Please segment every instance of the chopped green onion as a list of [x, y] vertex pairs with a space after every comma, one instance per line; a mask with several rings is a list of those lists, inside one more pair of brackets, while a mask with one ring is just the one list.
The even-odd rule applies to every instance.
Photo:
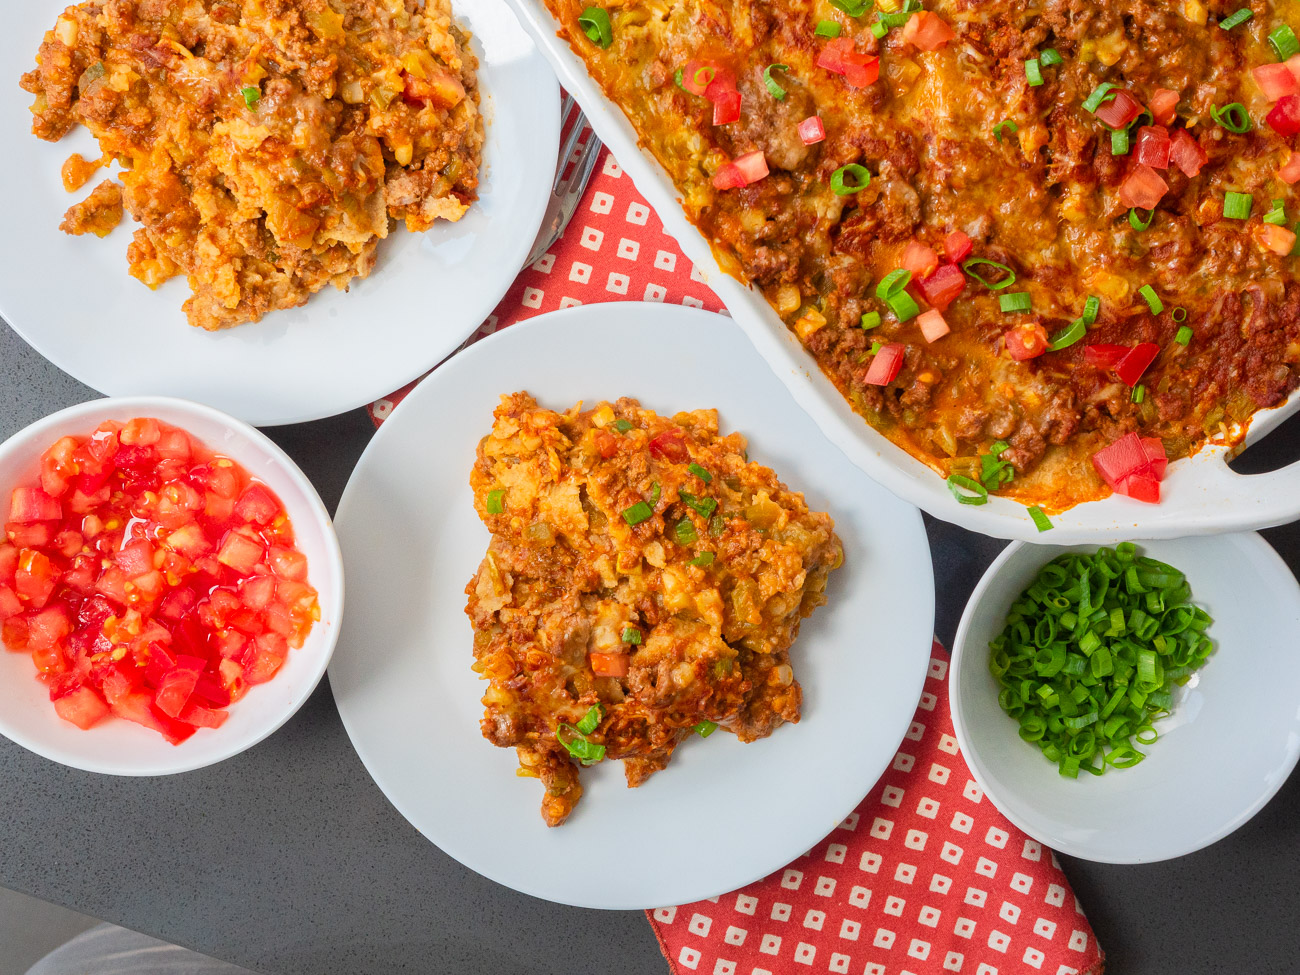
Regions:
[[1171, 311], [1171, 317], [1174, 322], [1180, 323], [1186, 320], [1188, 316], [1188, 312], [1187, 309], [1181, 306], [1176, 306]]
[[715, 559], [715, 552], [707, 551], [701, 553], [693, 559], [688, 562], [688, 565], [695, 567], [706, 567], [712, 564]]
[[261, 96], [260, 88], [253, 86], [249, 86], [241, 89], [241, 94], [248, 109], [255, 109], [260, 100]]
[[841, 32], [841, 26], [837, 21], [822, 20], [817, 23], [814, 32], [816, 36], [831, 38], [839, 37]]
[[486, 509], [489, 514], [503, 514], [505, 510], [504, 499], [506, 493], [504, 489], [490, 491], [487, 495], [486, 502]]
[[908, 321], [919, 314], [920, 310], [919, 306], [908, 292], [901, 290], [887, 297], [886, 301], [897, 318], [901, 322]]
[[684, 69], [678, 68], [674, 75], [674, 82], [676, 86], [683, 90], [686, 90], [683, 83], [684, 73]]
[[1281, 24], [1268, 34], [1268, 40], [1279, 62], [1283, 62], [1300, 52], [1300, 44], [1293, 29], [1289, 25]]
[[1014, 121], [1007, 119], [994, 126], [993, 132], [997, 141], [1001, 142], [1003, 139], [1003, 131], [1006, 130], [1013, 135], [1018, 132], [1018, 126]]
[[952, 474], [946, 479], [949, 490], [959, 503], [967, 505], [982, 505], [988, 502], [989, 496], [988, 489], [981, 483], [963, 475], [957, 474]]
[[633, 424], [629, 421], [625, 419], [617, 419], [613, 425], [620, 432], [626, 432], [632, 428]]
[[1219, 22], [1219, 27], [1224, 30], [1229, 30], [1249, 20], [1253, 15], [1252, 11], [1248, 8], [1243, 7], [1228, 17]]
[[1223, 128], [1235, 134], [1241, 134], [1251, 130], [1252, 124], [1250, 116], [1244, 105], [1238, 102], [1234, 102], [1224, 106], [1220, 109], [1212, 106], [1210, 112], [1215, 121]]
[[715, 537], [723, 534], [726, 529], [727, 522], [722, 515], [716, 515], [709, 521], [709, 531], [710, 535]]
[[1063, 57], [1053, 48], [1046, 48], [1040, 54], [1039, 61], [1045, 67], [1057, 65], [1063, 63]]
[[1082, 319], [1087, 326], [1094, 324], [1098, 315], [1100, 308], [1100, 299], [1095, 296], [1090, 295], [1086, 298]]
[[647, 520], [653, 516], [653, 507], [644, 501], [638, 501], [637, 503], [622, 511], [622, 516], [628, 525], [633, 527]]
[[882, 21], [877, 21], [871, 25], [870, 30], [873, 36], [879, 39], [883, 39], [888, 32], [888, 28]]
[[1139, 293], [1145, 300], [1153, 314], [1158, 315], [1163, 311], [1164, 307], [1163, 303], [1152, 286], [1148, 284], [1143, 286], [1139, 289]]
[[682, 501], [699, 514], [706, 519], [710, 518], [717, 507], [718, 502], [712, 498], [699, 498], [686, 492], [679, 492], [679, 496]]
[[639, 629], [630, 626], [625, 628], [622, 634], [622, 642], [632, 645], [640, 645], [642, 642], [642, 635]]
[[1128, 212], [1128, 221], [1133, 229], [1138, 232], [1142, 232], [1148, 229], [1153, 221], [1155, 212], [1154, 208], [1148, 211], [1147, 216], [1144, 221], [1139, 215], [1139, 208], [1133, 207]]
[[603, 716], [603, 710], [601, 704], [597, 704], [592, 706], [576, 726], [577, 730], [583, 734], [587, 735], [593, 732], [599, 724]]
[[1284, 202], [1282, 199], [1273, 199], [1270, 211], [1262, 218], [1265, 223], [1277, 225], [1285, 225], [1286, 221]]
[[1111, 130], [1111, 151], [1112, 155], [1126, 155], [1129, 151], [1130, 147], [1129, 136], [1129, 130], [1127, 128], [1121, 129]]
[[[1000, 290], [1013, 284], [1016, 279], [1015, 273], [1009, 266], [990, 260], [982, 258], [971, 258], [961, 264], [962, 270], [968, 275], [990, 290]], [[986, 265], [1005, 272], [1006, 276], [994, 282], [987, 280], [971, 268], [981, 265]]]
[[779, 69], [785, 71], [789, 71], [789, 66], [785, 64], [773, 64], [765, 68], [763, 74], [763, 80], [768, 91], [776, 100], [784, 100], [787, 91], [773, 78], [771, 73], [775, 69]]
[[1225, 193], [1223, 208], [1223, 217], [1230, 219], [1249, 219], [1253, 203], [1253, 195], [1229, 191]]
[[1188, 346], [1193, 336], [1193, 330], [1188, 326], [1184, 325], [1179, 328], [1173, 340], [1184, 347]]
[[1139, 384], [1133, 388], [1131, 394], [1131, 401], [1137, 404], [1141, 404], [1144, 400], [1145, 396], [1145, 387], [1143, 384]]
[[651, 495], [648, 502], [652, 508], [656, 506], [662, 494], [661, 487], [657, 481], [652, 483]]
[[878, 327], [881, 323], [882, 319], [878, 312], [872, 311], [863, 314], [861, 320], [861, 327], [865, 330], [869, 330]]
[[830, 0], [832, 6], [847, 14], [848, 16], [856, 18], [862, 16], [864, 12], [872, 6], [872, 0]]
[[[830, 186], [836, 195], [843, 196], [854, 194], [865, 188], [870, 184], [871, 174], [865, 167], [857, 164], [848, 164], [839, 168], [832, 174]], [[852, 182], [845, 181], [850, 178]]]
[[1016, 292], [999, 296], [999, 305], [1002, 312], [1006, 313], [1029, 312], [1032, 306], [1031, 295], [1027, 292]]
[[981, 466], [980, 482], [990, 490], [995, 490], [1014, 479], [1015, 471], [1009, 462], [998, 459], [1003, 452], [1009, 448], [1009, 444], [1003, 441], [998, 441], [992, 444], [988, 453], [981, 454], [979, 458]]
[[876, 296], [882, 300], [887, 300], [893, 294], [903, 291], [912, 278], [909, 270], [900, 268], [890, 272], [876, 285]]
[[1079, 318], [1074, 320], [1069, 326], [1053, 336], [1049, 345], [1049, 351], [1059, 351], [1076, 343], [1086, 336], [1087, 327], [1083, 319]]
[[696, 463], [690, 463], [687, 469], [693, 474], [702, 480], [706, 483], [710, 483], [713, 478], [711, 473], [700, 465]]
[[1103, 82], [1086, 98], [1082, 105], [1085, 110], [1094, 114], [1102, 104], [1116, 97], [1113, 92], [1118, 86], [1109, 82]]
[[578, 24], [593, 43], [602, 48], [608, 48], [612, 43], [613, 38], [611, 21], [606, 10], [599, 7], [592, 6], [586, 8], [578, 19]]
[[1030, 86], [1040, 86], [1045, 83], [1041, 72], [1040, 63], [1037, 58], [1033, 58], [1025, 60], [1024, 65], [1025, 75]]
[[714, 732], [718, 727], [716, 723], [707, 719], [699, 722], [693, 727], [693, 731], [705, 739]]
[[[604, 745], [592, 742], [581, 732], [576, 728], [562, 722], [557, 730], [556, 738], [571, 755], [585, 766], [595, 764], [604, 759], [606, 750]], [[572, 732], [571, 736], [561, 736], [560, 731]]]
[[685, 518], [678, 522], [674, 530], [674, 533], [677, 543], [683, 547], [691, 545], [698, 541], [698, 535], [693, 524], [689, 518]]
[[1040, 533], [1050, 530], [1054, 527], [1050, 520], [1043, 510], [1038, 506], [1031, 506], [1028, 511], [1032, 520]]

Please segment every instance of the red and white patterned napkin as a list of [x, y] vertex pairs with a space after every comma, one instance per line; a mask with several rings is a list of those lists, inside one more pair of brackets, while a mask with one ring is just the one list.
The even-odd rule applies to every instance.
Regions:
[[[1101, 975], [1104, 955], [1054, 855], [1016, 829], [986, 800], [958, 751], [947, 698], [947, 653], [936, 642], [919, 708], [890, 769], [858, 808], [824, 841], [787, 867], [739, 891], [698, 903], [647, 912], [674, 975], [779, 975], [808, 972], [851, 973], [855, 975], [1006, 975], [1024, 973]], [[577, 304], [622, 300], [661, 301], [727, 313], [606, 149], [565, 235], [537, 263], [525, 269], [471, 342], [524, 319]], [[370, 416], [379, 425], [415, 384], [373, 403]]]

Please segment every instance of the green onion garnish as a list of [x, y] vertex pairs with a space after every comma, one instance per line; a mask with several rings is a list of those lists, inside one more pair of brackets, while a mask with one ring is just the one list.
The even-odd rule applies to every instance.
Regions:
[[1036, 58], [1025, 60], [1024, 65], [1025, 75], [1030, 86], [1041, 86], [1044, 82], [1040, 66], [1040, 61]]
[[1103, 82], [1086, 98], [1082, 105], [1085, 110], [1095, 114], [1096, 110], [1105, 102], [1116, 97], [1111, 91], [1119, 86], [1109, 82]]
[[1111, 131], [1111, 151], [1112, 155], [1126, 155], [1130, 148], [1129, 132], [1126, 128]]
[[1188, 316], [1188, 312], [1187, 309], [1181, 306], [1176, 306], [1171, 311], [1171, 317], [1174, 322], [1180, 323], [1186, 320]]
[[689, 518], [684, 518], [675, 525], [674, 533], [677, 543], [683, 547], [691, 545], [698, 541], [698, 535], [692, 523]]
[[1175, 336], [1174, 341], [1179, 344], [1185, 347], [1189, 345], [1193, 335], [1192, 329], [1188, 326], [1184, 325], [1179, 328]]
[[632, 627], [628, 627], [624, 629], [621, 637], [623, 642], [632, 645], [640, 645], [642, 642], [642, 635], [639, 629]]
[[911, 277], [911, 271], [900, 268], [890, 272], [879, 282], [876, 288], [876, 296], [882, 300], [887, 300], [890, 295], [903, 290], [910, 281]]
[[868, 352], [868, 355], [873, 356], [879, 353], [879, 352], [883, 346], [881, 342], [874, 340]]
[[1079, 318], [1074, 320], [1069, 326], [1053, 336], [1049, 345], [1049, 351], [1059, 351], [1078, 342], [1086, 335], [1087, 327], [1083, 319]]
[[872, 6], [872, 0], [830, 0], [832, 6], [855, 18], [860, 17], [866, 10]]
[[1029, 515], [1040, 533], [1050, 530], [1054, 527], [1050, 520], [1041, 507], [1035, 505], [1028, 508]]
[[702, 480], [706, 483], [710, 483], [713, 478], [712, 474], [700, 465], [696, 463], [690, 463], [687, 469], [693, 474]]
[[837, 196], [848, 196], [868, 187], [871, 179], [871, 173], [865, 167], [857, 164], [848, 164], [836, 170], [832, 175], [830, 186]]
[[870, 330], [880, 325], [882, 320], [878, 312], [872, 311], [863, 314], [861, 320], [861, 327], [865, 330]]
[[959, 503], [967, 505], [982, 505], [988, 502], [989, 496], [988, 489], [981, 483], [963, 475], [951, 473], [947, 479], [949, 490]]
[[489, 514], [503, 514], [505, 510], [504, 499], [506, 493], [504, 489], [499, 489], [488, 492], [486, 500], [486, 509]]
[[886, 300], [897, 319], [901, 322], [907, 321], [918, 315], [920, 311], [919, 306], [909, 293], [905, 291], [900, 291], [889, 296]]
[[640, 501], [635, 504], [622, 511], [622, 516], [627, 524], [633, 527], [649, 519], [653, 514], [653, 507], [644, 501]]
[[[1009, 266], [990, 260], [982, 258], [970, 258], [961, 265], [963, 271], [990, 290], [1000, 290], [1013, 284], [1016, 279], [1015, 273]], [[971, 268], [981, 265], [986, 265], [1004, 272], [1006, 276], [994, 282], [990, 282]]]
[[839, 37], [842, 29], [840, 24], [836, 21], [822, 20], [817, 23], [814, 32], [816, 36], [831, 38]]
[[1013, 121], [1008, 119], [1001, 122], [994, 126], [993, 132], [997, 141], [1001, 142], [1003, 138], [1004, 129], [1014, 136], [1018, 131], [1018, 125]]
[[1031, 295], [1027, 292], [1018, 292], [1001, 295], [999, 299], [1000, 310], [1005, 313], [1028, 312], [1032, 306]]
[[1140, 212], [1138, 208], [1131, 208], [1128, 212], [1128, 221], [1133, 229], [1138, 232], [1142, 232], [1148, 229], [1153, 221], [1155, 212], [1154, 208], [1147, 212], [1147, 216], [1144, 221], [1139, 215]]
[[248, 109], [255, 109], [261, 97], [261, 93], [260, 88], [253, 86], [249, 86], [241, 89], [241, 94]]
[[1040, 54], [1039, 59], [1042, 66], [1047, 67], [1057, 65], [1063, 63], [1063, 57], [1053, 48], [1046, 48]]
[[601, 48], [608, 48], [612, 43], [612, 27], [609, 16], [606, 10], [599, 7], [592, 6], [586, 8], [578, 19], [578, 24], [591, 41]]
[[1252, 123], [1249, 114], [1244, 106], [1240, 102], [1227, 104], [1221, 108], [1211, 107], [1211, 115], [1218, 124], [1225, 129], [1236, 134], [1245, 133], [1251, 129]]
[[[606, 751], [605, 746], [589, 741], [582, 732], [570, 725], [561, 722], [556, 733], [556, 738], [571, 755], [585, 766], [589, 766], [603, 760]], [[560, 731], [571, 732], [571, 735], [561, 736]]]
[[703, 738], [706, 738], [714, 732], [718, 726], [716, 723], [706, 719], [701, 721], [692, 729]]
[[1285, 225], [1286, 221], [1284, 202], [1282, 199], [1273, 199], [1270, 211], [1262, 218], [1265, 223], [1277, 225]]
[[1268, 40], [1279, 62], [1285, 61], [1300, 51], [1300, 44], [1293, 29], [1289, 25], [1281, 24], [1268, 34]]
[[992, 444], [988, 453], [979, 456], [981, 467], [980, 482], [990, 490], [995, 490], [1014, 479], [1015, 471], [1009, 461], [999, 460], [1000, 455], [1010, 447], [1006, 441], [998, 441]]
[[709, 519], [717, 507], [718, 502], [712, 498], [699, 498], [686, 492], [679, 492], [679, 496], [681, 500], [705, 519]]
[[1131, 401], [1137, 404], [1141, 404], [1144, 400], [1145, 396], [1145, 387], [1143, 384], [1139, 384], [1131, 390]]
[[701, 553], [686, 564], [695, 567], [706, 567], [712, 564], [715, 559], [715, 552], [707, 551]]
[[874, 37], [878, 39], [883, 39], [888, 32], [888, 28], [882, 21], [877, 21], [871, 25], [870, 30]]
[[674, 82], [676, 86], [683, 90], [686, 90], [683, 83], [684, 73], [684, 68], [678, 68], [674, 75]]
[[626, 432], [632, 428], [633, 424], [629, 421], [625, 419], [617, 419], [613, 425], [620, 432]]
[[1225, 193], [1223, 208], [1223, 217], [1230, 219], [1249, 219], [1253, 203], [1253, 195], [1229, 191]]
[[773, 78], [771, 73], [775, 69], [779, 69], [785, 71], [789, 71], [789, 66], [785, 64], [773, 64], [765, 68], [763, 74], [763, 80], [768, 91], [776, 100], [784, 100], [787, 91]]
[[651, 490], [651, 494], [648, 502], [652, 508], [656, 506], [662, 494], [661, 487], [658, 482], [652, 482]]
[[1248, 8], [1243, 7], [1228, 17], [1219, 22], [1219, 27], [1224, 30], [1229, 30], [1249, 20], [1253, 15], [1252, 11]]
[[1139, 289], [1139, 293], [1144, 299], [1151, 310], [1152, 314], [1157, 315], [1163, 311], [1164, 307], [1163, 303], [1151, 285], [1148, 284], [1143, 286]]
[[603, 716], [603, 710], [601, 704], [597, 704], [592, 706], [576, 726], [577, 730], [585, 735], [592, 733], [599, 724]]
[[1090, 326], [1095, 323], [1100, 307], [1100, 299], [1095, 296], [1089, 295], [1086, 300], [1083, 313], [1081, 317], [1086, 326]]

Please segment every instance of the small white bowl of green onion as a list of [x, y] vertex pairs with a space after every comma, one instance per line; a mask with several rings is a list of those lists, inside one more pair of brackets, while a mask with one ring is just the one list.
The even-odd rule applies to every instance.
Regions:
[[1215, 842], [1249, 820], [1279, 789], [1300, 757], [1300, 587], [1285, 564], [1259, 535], [1252, 533], [1130, 543], [1112, 547], [1011, 544], [987, 571], [966, 606], [955, 641], [949, 682], [958, 743], [980, 786], [1004, 815], [1033, 838], [1070, 855], [1109, 863], [1150, 862], [1183, 855]]

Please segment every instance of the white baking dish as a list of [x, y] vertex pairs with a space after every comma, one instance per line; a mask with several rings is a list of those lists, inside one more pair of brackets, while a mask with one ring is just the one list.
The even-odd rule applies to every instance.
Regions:
[[[671, 179], [649, 153], [640, 149], [634, 127], [590, 78], [584, 64], [557, 35], [557, 25], [541, 0], [507, 0], [554, 68], [562, 85], [575, 96], [599, 137], [605, 142], [684, 251], [797, 401], [823, 431], [858, 466], [881, 485], [938, 518], [991, 536], [1063, 544], [1086, 541], [1103, 543], [1132, 538], [1164, 538], [1262, 528], [1300, 519], [1300, 461], [1273, 473], [1251, 476], [1237, 475], [1227, 467], [1228, 447], [1208, 445], [1195, 456], [1172, 463], [1163, 482], [1161, 503], [1153, 506], [1118, 495], [1077, 506], [1051, 518], [1055, 528], [1046, 536], [1039, 533], [1022, 504], [996, 497], [983, 506], [958, 505], [942, 478], [874, 430], [852, 409], [760, 294], [721, 271], [706, 240], [685, 217]], [[1300, 392], [1279, 407], [1256, 414], [1246, 443], [1259, 439], [1300, 408]]]

